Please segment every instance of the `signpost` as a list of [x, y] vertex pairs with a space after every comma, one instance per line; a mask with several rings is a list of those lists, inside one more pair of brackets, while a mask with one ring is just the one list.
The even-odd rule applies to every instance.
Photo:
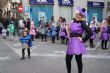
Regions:
[[24, 9], [22, 5], [21, 5], [19, 6], [18, 7], [18, 12], [21, 13], [25, 10]]

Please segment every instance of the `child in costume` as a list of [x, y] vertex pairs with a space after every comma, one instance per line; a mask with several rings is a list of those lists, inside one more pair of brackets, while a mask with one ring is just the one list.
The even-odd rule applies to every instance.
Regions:
[[19, 39], [22, 45], [22, 59], [21, 57], [22, 60], [25, 59], [25, 49], [27, 49], [28, 55], [29, 60], [30, 58], [30, 49], [32, 46], [31, 36], [30, 36], [26, 30], [24, 30], [23, 35], [19, 38], [21, 39]]
[[64, 44], [65, 44], [66, 35], [66, 31], [65, 26], [66, 25], [62, 24], [60, 30], [59, 34], [60, 32], [60, 35], [59, 35], [61, 39], [61, 43]]
[[90, 27], [93, 33], [93, 34], [90, 39], [90, 48], [94, 48], [95, 47], [93, 43], [96, 38], [96, 26], [94, 21], [91, 21]]
[[50, 29], [51, 34], [52, 38], [51, 36], [52, 39], [52, 43], [55, 43], [55, 37], [57, 33], [56, 30], [57, 30], [55, 26], [53, 24]]
[[102, 50], [106, 50], [107, 48], [107, 43], [109, 39], [109, 31], [107, 25], [108, 25], [107, 20], [103, 20], [102, 23], [101, 30], [100, 31], [100, 35], [99, 36], [102, 41], [101, 43], [102, 49]]
[[7, 33], [7, 31], [4, 27], [2, 30], [2, 35], [3, 39], [6, 39]]
[[30, 30], [29, 35], [30, 33], [32, 41], [34, 41], [34, 38], [36, 34], [36, 29], [34, 23], [34, 21], [31, 21]]

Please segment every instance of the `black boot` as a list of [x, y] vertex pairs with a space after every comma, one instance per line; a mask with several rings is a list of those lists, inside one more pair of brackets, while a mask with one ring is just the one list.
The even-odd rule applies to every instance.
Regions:
[[102, 40], [101, 45], [103, 51], [104, 49], [104, 40]]
[[30, 59], [30, 48], [27, 49], [28, 55], [28, 59]]
[[21, 60], [24, 60], [25, 58], [25, 49], [22, 49], [22, 56]]
[[107, 43], [108, 41], [106, 39], [105, 44], [105, 50], [109, 49], [107, 47]]

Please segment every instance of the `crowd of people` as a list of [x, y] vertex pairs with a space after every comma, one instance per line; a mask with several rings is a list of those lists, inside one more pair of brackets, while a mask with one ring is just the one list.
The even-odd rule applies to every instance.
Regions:
[[[47, 38], [48, 38], [53, 42], [51, 43], [55, 43], [55, 40], [57, 40], [61, 39], [61, 44], [66, 44], [68, 47], [66, 53], [66, 62], [67, 72], [70, 73], [71, 73], [71, 61], [73, 56], [75, 55], [75, 58], [77, 62], [78, 68], [78, 73], [82, 73], [83, 66], [82, 59], [82, 55], [86, 53], [86, 48], [84, 44], [85, 42], [89, 40], [90, 44], [90, 48], [94, 48], [95, 47], [94, 42], [98, 37], [101, 41], [102, 39], [101, 44], [102, 50], [107, 50], [107, 42], [109, 41], [110, 29], [110, 17], [103, 19], [101, 23], [98, 23], [95, 18], [94, 16], [90, 23], [88, 26], [84, 19], [86, 18], [86, 10], [84, 8], [80, 8], [80, 6], [75, 13], [76, 14], [72, 21], [70, 21], [70, 24], [66, 23], [66, 19], [62, 17], [59, 17], [59, 20], [56, 22], [55, 23], [54, 16], [52, 16], [49, 22], [46, 22], [44, 17], [39, 21], [38, 26], [39, 27], [36, 27], [34, 21], [31, 21], [28, 17], [25, 21], [23, 18], [20, 19], [18, 29], [19, 30], [18, 35], [20, 37], [19, 40], [21, 42], [22, 46], [22, 60], [25, 59], [25, 49], [27, 49], [28, 55], [29, 60], [30, 58], [30, 48], [33, 46], [32, 41], [35, 41], [35, 38], [41, 38], [42, 43], [43, 42], [47, 42], [48, 41]], [[13, 35], [15, 31], [15, 24], [13, 20], [11, 20], [8, 26], [3, 26], [1, 32], [3, 39], [7, 39], [7, 33], [9, 37], [8, 37], [12, 42], [13, 38], [14, 40]], [[85, 36], [82, 35], [85, 34]], [[7, 23], [3, 24], [4, 25]]]

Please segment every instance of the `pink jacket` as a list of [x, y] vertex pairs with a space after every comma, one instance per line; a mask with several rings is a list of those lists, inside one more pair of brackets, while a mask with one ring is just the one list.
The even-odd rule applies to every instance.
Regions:
[[36, 35], [35, 26], [33, 21], [31, 21], [30, 30], [29, 34], [32, 35], [36, 36], [34, 35]]

